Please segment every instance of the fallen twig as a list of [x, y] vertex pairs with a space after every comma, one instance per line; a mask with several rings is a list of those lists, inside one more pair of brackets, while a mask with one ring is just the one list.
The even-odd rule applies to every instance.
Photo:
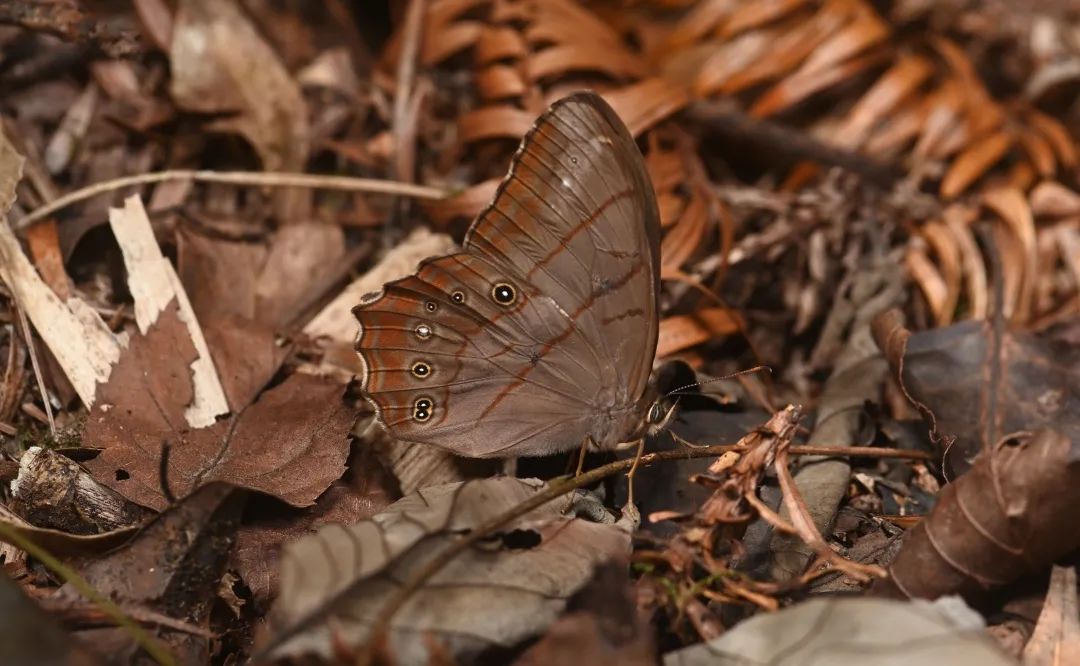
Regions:
[[15, 230], [21, 230], [52, 215], [63, 208], [98, 195], [132, 186], [174, 180], [188, 180], [239, 185], [274, 187], [302, 187], [364, 192], [430, 199], [441, 199], [447, 195], [447, 191], [437, 188], [385, 180], [316, 174], [264, 172], [227, 172], [188, 170], [169, 170], [123, 177], [90, 185], [62, 196], [47, 204], [36, 209], [14, 223]]

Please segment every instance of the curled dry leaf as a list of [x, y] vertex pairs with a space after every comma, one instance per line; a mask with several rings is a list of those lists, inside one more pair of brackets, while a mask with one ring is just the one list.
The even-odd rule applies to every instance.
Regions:
[[889, 311], [877, 318], [873, 325], [875, 341], [884, 352], [908, 399], [921, 411], [931, 427], [931, 437], [946, 450], [946, 461], [954, 474], [961, 473], [980, 452], [990, 450], [1005, 434], [1047, 426], [1058, 428], [1069, 439], [1080, 442], [1080, 397], [1075, 389], [1080, 383], [1080, 349], [1066, 341], [1009, 331], [1001, 332], [1000, 348], [996, 349], [994, 332], [989, 322], [966, 322], [945, 328], [913, 333], [903, 327], [898, 311]]
[[[329, 657], [335, 644], [356, 647], [365, 643], [389, 596], [460, 537], [543, 489], [540, 481], [499, 477], [423, 489], [398, 501], [370, 520], [350, 526], [330, 525], [286, 548], [283, 558], [280, 595], [271, 613], [272, 641], [269, 654], [277, 658], [313, 653]], [[568, 597], [585, 583], [597, 563], [629, 554], [629, 536], [620, 525], [593, 523], [561, 513], [566, 500], [555, 500], [508, 524], [498, 533], [454, 559], [406, 602], [390, 624], [390, 652], [400, 665], [428, 663], [424, 635], [444, 644], [458, 660], [494, 646], [508, 647], [544, 630], [564, 607]]]
[[37, 527], [28, 522], [4, 505], [0, 505], [0, 523], [6, 527], [4, 533], [0, 533], [0, 541], [15, 544], [5, 535], [8, 530], [30, 541], [54, 555], [59, 556], [91, 555], [105, 552], [113, 549], [130, 539], [136, 531], [138, 527], [124, 527], [94, 535], [78, 535], [59, 530]]
[[257, 151], [267, 171], [302, 171], [309, 152], [306, 106], [299, 88], [275, 53], [244, 14], [239, 4], [212, 0], [179, 0], [174, 21], [170, 53], [172, 95], [179, 106], [188, 111], [212, 114], [236, 114], [215, 122], [212, 127], [219, 130], [235, 132], [245, 137]]
[[83, 439], [85, 445], [103, 449], [99, 456], [85, 464], [98, 480], [138, 504], [161, 510], [167, 503], [161, 489], [160, 466], [162, 447], [168, 441], [171, 451], [167, 474], [172, 493], [180, 497], [215, 479], [270, 494], [298, 507], [308, 505], [342, 474], [349, 447], [347, 435], [355, 416], [342, 399], [343, 387], [335, 382], [296, 373], [233, 417], [199, 429], [187, 429], [183, 414], [192, 394], [188, 364], [195, 352], [174, 304], [169, 306], [145, 335], [134, 337], [106, 384], [99, 386], [100, 403], [91, 412]]
[[982, 455], [965, 475], [942, 489], [933, 511], [907, 534], [903, 545], [889, 569], [891, 577], [875, 588], [881, 595], [927, 598], [950, 594], [974, 595], [1039, 570], [1080, 546], [1080, 531], [1075, 530], [1075, 509], [1080, 498], [1080, 438], [1069, 438], [1054, 430], [1045, 429], [1003, 439]]
[[868, 663], [889, 666], [917, 663], [953, 664], [959, 666], [1007, 666], [1013, 663], [982, 633], [982, 619], [965, 605], [919, 602], [903, 602], [865, 598], [826, 598], [807, 601], [775, 613], [759, 615], [744, 622], [717, 639], [669, 653], [664, 658], [664, 666], [740, 666], [746, 664], [829, 664], [833, 666], [863, 666]]

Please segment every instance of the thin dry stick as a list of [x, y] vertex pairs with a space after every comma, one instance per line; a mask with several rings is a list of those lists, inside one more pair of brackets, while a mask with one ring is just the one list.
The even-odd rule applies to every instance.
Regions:
[[788, 466], [788, 452], [782, 445], [777, 452], [774, 464], [783, 497], [783, 501], [790, 514], [792, 525], [801, 539], [809, 545], [821, 559], [858, 580], [869, 580], [875, 577], [884, 579], [887, 574], [880, 566], [863, 564], [846, 559], [831, 549], [809, 515], [809, 511], [795, 483]]
[[412, 182], [413, 178], [414, 151], [413, 142], [416, 132], [417, 115], [409, 112], [414, 93], [414, 84], [424, 27], [426, 13], [426, 2], [422, 0], [410, 0], [406, 12], [404, 24], [404, 34], [396, 72], [395, 93], [393, 108], [393, 131], [395, 142], [395, 176], [399, 181]]
[[[548, 487], [474, 529], [447, 548], [421, 568], [419, 572], [403, 583], [385, 604], [369, 634], [368, 649], [362, 651], [360, 663], [367, 663], [363, 658], [370, 658], [372, 648], [381, 636], [388, 632], [393, 618], [413, 594], [459, 555], [495, 531], [516, 519], [572, 490], [586, 486], [628, 469], [635, 463], [632, 458], [603, 465], [573, 478], [561, 478], [550, 481]], [[867, 447], [790, 447], [789, 455], [825, 455], [925, 459], [929, 456], [923, 452]], [[646, 466], [662, 461], [719, 456], [729, 451], [743, 451], [747, 448], [736, 444], [723, 444], [683, 451], [665, 451], [646, 454], [638, 458], [638, 466]], [[305, 627], [299, 625], [289, 635]], [[289, 637], [284, 635], [279, 641]]]
[[70, 205], [104, 193], [132, 186], [174, 180], [189, 180], [204, 182], [265, 187], [302, 187], [375, 193], [429, 199], [441, 199], [448, 193], [438, 188], [385, 180], [299, 173], [236, 172], [220, 172], [204, 170], [169, 170], [123, 177], [90, 185], [67, 194], [33, 211], [14, 224], [15, 230], [21, 230], [41, 220]]
[[56, 435], [56, 430], [54, 418], [48, 394], [40, 367], [33, 341], [30, 325], [24, 310], [16, 304], [21, 326], [28, 350], [36, 381], [37, 382], [49, 424], [51, 436], [55, 439]]

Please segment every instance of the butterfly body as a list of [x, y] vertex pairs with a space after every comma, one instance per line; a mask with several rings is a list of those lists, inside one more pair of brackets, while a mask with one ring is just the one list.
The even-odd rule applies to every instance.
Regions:
[[659, 223], [654, 195], [636, 144], [610, 107], [593, 93], [578, 93], [553, 104], [524, 139], [495, 198], [467, 232], [462, 252], [424, 261], [414, 275], [387, 284], [381, 293], [361, 303], [354, 311], [361, 324], [356, 346], [363, 362], [362, 387], [386, 427], [398, 439], [429, 443], [472, 458], [541, 455], [578, 448], [587, 437], [603, 449], [637, 438], [644, 430], [652, 399], [648, 384], [657, 338]]

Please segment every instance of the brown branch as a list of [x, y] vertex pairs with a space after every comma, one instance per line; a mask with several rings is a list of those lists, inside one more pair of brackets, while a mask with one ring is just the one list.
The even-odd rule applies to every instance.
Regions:
[[828, 166], [836, 166], [855, 173], [884, 188], [890, 187], [903, 175], [898, 167], [851, 151], [838, 148], [813, 138], [803, 130], [768, 120], [754, 118], [724, 102], [696, 102], [687, 108], [686, 115], [707, 130], [723, 137], [760, 144], [775, 153], [793, 161], [808, 160]]
[[32, 31], [48, 33], [69, 42], [92, 45], [108, 56], [118, 58], [145, 53], [148, 49], [137, 30], [125, 30], [111, 25], [109, 20], [99, 18], [75, 5], [63, 3], [21, 2], [0, 2], [0, 24], [14, 24]]

